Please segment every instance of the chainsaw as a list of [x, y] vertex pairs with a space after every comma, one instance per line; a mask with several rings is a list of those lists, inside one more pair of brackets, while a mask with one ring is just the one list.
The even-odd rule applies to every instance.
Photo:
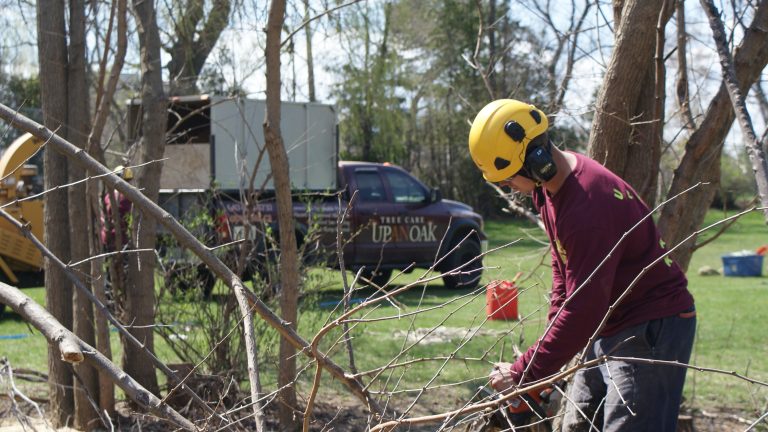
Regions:
[[[552, 432], [552, 425], [550, 420], [555, 413], [559, 404], [559, 393], [553, 394], [554, 387], [550, 386], [543, 389], [537, 389], [508, 401], [501, 403], [498, 408], [471, 423], [465, 428], [465, 432], [490, 432], [514, 430], [514, 428], [525, 427], [525, 432]], [[502, 395], [488, 387], [482, 385], [477, 391], [474, 400], [479, 401], [499, 400]]]

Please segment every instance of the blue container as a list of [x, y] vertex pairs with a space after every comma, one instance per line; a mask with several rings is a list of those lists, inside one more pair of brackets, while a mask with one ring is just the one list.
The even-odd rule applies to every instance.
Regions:
[[763, 256], [754, 254], [756, 255], [723, 255], [722, 258], [725, 276], [762, 276]]

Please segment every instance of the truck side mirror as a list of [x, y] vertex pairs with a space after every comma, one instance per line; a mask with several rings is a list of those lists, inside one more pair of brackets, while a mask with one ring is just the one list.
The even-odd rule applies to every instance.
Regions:
[[430, 191], [429, 203], [433, 203], [438, 202], [442, 200], [442, 194], [439, 188], [432, 188]]

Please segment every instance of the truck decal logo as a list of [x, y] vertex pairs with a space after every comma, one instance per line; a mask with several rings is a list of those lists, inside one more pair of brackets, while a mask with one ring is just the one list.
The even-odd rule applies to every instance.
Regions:
[[436, 233], [437, 225], [430, 221], [416, 225], [394, 224], [382, 224], [372, 223], [372, 242], [377, 243], [402, 242], [436, 242], [437, 238]]

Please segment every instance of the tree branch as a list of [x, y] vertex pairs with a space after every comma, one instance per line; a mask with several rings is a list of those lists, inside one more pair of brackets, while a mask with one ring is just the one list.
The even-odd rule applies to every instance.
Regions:
[[[739, 83], [737, 79], [732, 57], [727, 45], [723, 24], [719, 17], [719, 13], [714, 4], [711, 0], [700, 0], [703, 8], [707, 14], [719, 55], [724, 81], [740, 126], [746, 142], [745, 142], [756, 180], [761, 203], [765, 208], [764, 212], [766, 223], [768, 223], [768, 163], [762, 148], [757, 139], [751, 119], [744, 102], [744, 97], [739, 89]], [[764, 33], [768, 32], [768, 25], [764, 25], [760, 30]]]
[[0, 301], [8, 305], [28, 322], [41, 332], [51, 344], [58, 344], [64, 361], [74, 364], [83, 362], [107, 374], [113, 383], [121, 388], [130, 398], [146, 408], [153, 414], [169, 421], [180, 428], [190, 431], [197, 431], [196, 426], [172, 408], [164, 403], [105, 357], [94, 348], [82, 341], [70, 331], [65, 328], [46, 310], [16, 288], [0, 282]]
[[310, 23], [322, 17], [345, 7], [358, 3], [363, 0], [352, 0], [348, 2], [326, 10], [319, 14], [307, 19], [303, 22], [283, 39], [280, 45], [281, 48], [292, 39], [294, 35]]
[[677, 35], [678, 78], [676, 84], [676, 98], [681, 111], [684, 125], [689, 131], [693, 131], [697, 127], [691, 111], [688, 83], [687, 48], [687, 37], [685, 21], [685, 13], [684, 0], [675, 0], [676, 11]]

